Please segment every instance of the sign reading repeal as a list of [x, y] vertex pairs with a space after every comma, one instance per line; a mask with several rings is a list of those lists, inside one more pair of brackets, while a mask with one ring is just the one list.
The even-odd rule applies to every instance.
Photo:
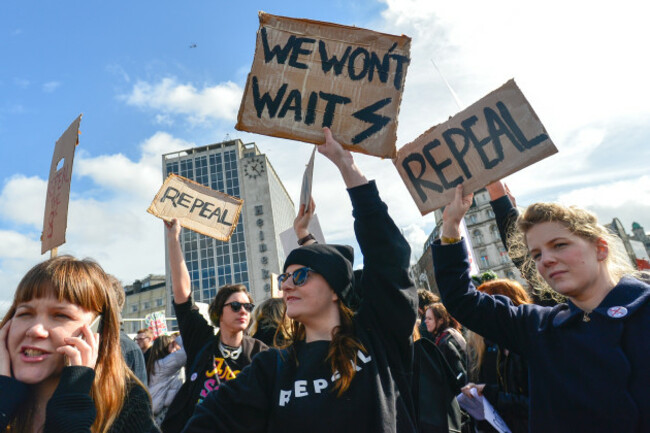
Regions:
[[382, 157], [395, 157], [397, 119], [410, 55], [410, 37], [384, 34], [364, 29], [316, 21], [275, 16], [260, 11], [255, 54], [238, 115], [236, 129], [319, 144], [324, 141], [322, 127], [329, 127], [338, 141], [349, 150]]
[[70, 125], [56, 143], [49, 174], [43, 226], [41, 237], [41, 255], [65, 243], [65, 237], [67, 226], [67, 219], [71, 179], [75, 149], [78, 142], [79, 127], [82, 115], [79, 115]]
[[228, 241], [236, 227], [243, 203], [241, 199], [211, 189], [181, 176], [170, 174], [146, 211], [164, 220], [169, 221], [173, 218], [177, 218], [182, 226], [202, 234], [212, 237], [221, 241]]
[[443, 123], [431, 128], [415, 140], [400, 149], [394, 163], [423, 216], [451, 202], [454, 196], [454, 187], [463, 182], [465, 193], [472, 192], [549, 156], [558, 152], [543, 125], [514, 81], [510, 81]]

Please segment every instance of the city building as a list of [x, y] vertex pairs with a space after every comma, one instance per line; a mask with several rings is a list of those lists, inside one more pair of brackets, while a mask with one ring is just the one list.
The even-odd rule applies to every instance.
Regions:
[[638, 222], [633, 222], [632, 226], [632, 230], [633, 234], [631, 237], [635, 240], [642, 242], [647, 253], [650, 254], [650, 237], [645, 231], [643, 227]]
[[[124, 321], [123, 330], [129, 334], [133, 334], [145, 327], [144, 319], [148, 314], [160, 311], [165, 311], [167, 303], [167, 287], [165, 275], [149, 275], [141, 280], [136, 280], [130, 285], [124, 287], [126, 298], [125, 304], [122, 313], [122, 317]], [[169, 329], [175, 329], [175, 321], [168, 319], [167, 324]]]
[[[272, 278], [281, 268], [284, 256], [279, 237], [280, 233], [292, 227], [295, 216], [295, 206], [266, 156], [262, 154], [254, 143], [244, 144], [239, 138], [205, 146], [187, 149], [163, 155], [163, 174], [165, 178], [170, 174], [174, 173], [216, 190], [244, 200], [242, 211], [230, 241], [223, 242], [185, 229], [181, 231], [180, 241], [190, 275], [194, 301], [209, 303], [214, 297], [218, 288], [226, 284], [243, 284], [248, 288], [257, 304], [271, 296], [273, 285]], [[168, 294], [167, 311], [171, 315], [171, 290]], [[170, 271], [167, 267], [167, 286], [171, 287]]]
[[[494, 213], [491, 207], [489, 194], [484, 188], [474, 193], [474, 200], [464, 219], [466, 224], [472, 246], [474, 256], [481, 274], [488, 271], [493, 271], [501, 278], [507, 278], [517, 280], [526, 286], [527, 284], [511, 260], [501, 240]], [[422, 257], [412, 268], [412, 274], [418, 288], [427, 288], [434, 292], [438, 292], [435, 280], [433, 263], [430, 249], [433, 241], [439, 237], [442, 224], [442, 209], [435, 210], [436, 226], [425, 243]]]

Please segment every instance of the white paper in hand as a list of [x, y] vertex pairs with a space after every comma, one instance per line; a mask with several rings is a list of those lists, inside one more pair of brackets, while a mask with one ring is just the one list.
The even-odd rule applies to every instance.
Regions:
[[313, 179], [314, 160], [315, 158], [316, 147], [315, 145], [309, 161], [304, 172], [303, 177], [300, 198], [299, 206], [304, 204], [306, 209], [309, 207], [311, 198]]
[[470, 391], [474, 398], [470, 398], [461, 392], [456, 398], [461, 408], [468, 412], [471, 416], [477, 420], [487, 420], [499, 433], [512, 433], [504, 421], [485, 397], [479, 396], [476, 388], [472, 388]]

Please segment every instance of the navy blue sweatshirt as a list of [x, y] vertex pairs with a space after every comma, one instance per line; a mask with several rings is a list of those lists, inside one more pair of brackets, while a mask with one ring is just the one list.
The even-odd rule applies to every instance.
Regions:
[[352, 201], [356, 235], [364, 257], [364, 266], [362, 280], [364, 298], [354, 319], [355, 335], [367, 351], [358, 356], [357, 371], [348, 390], [339, 398], [333, 388], [335, 380], [326, 357], [330, 341], [321, 341], [297, 343], [294, 347], [298, 361], [297, 366], [291, 354], [274, 349], [258, 354], [236, 379], [222, 384], [218, 391], [210, 393], [196, 410], [184, 432], [298, 432], [302, 433], [335, 432], [375, 433], [386, 432], [415, 432], [414, 411], [410, 390], [413, 355], [412, 333], [417, 315], [417, 293], [408, 275], [410, 248], [387, 212], [386, 205], [380, 200], [374, 181], [348, 190]]
[[468, 256], [463, 242], [441, 246], [438, 240], [433, 247], [433, 259], [442, 300], [449, 312], [466, 327], [490, 340], [523, 356], [529, 364], [530, 431], [543, 433], [582, 432], [650, 432], [650, 286], [636, 279], [623, 278], [590, 315], [590, 322], [583, 321], [583, 311], [570, 302], [552, 307], [533, 305], [514, 306], [506, 296], [491, 296], [476, 291], [470, 279]]

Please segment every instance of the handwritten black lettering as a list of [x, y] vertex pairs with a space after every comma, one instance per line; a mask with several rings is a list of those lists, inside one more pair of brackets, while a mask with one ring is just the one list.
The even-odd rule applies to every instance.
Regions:
[[320, 98], [328, 102], [327, 103], [323, 117], [322, 127], [330, 127], [332, 124], [334, 118], [334, 114], [337, 104], [346, 104], [351, 102], [351, 99], [346, 97], [333, 94], [327, 93], [321, 91], [319, 94]]
[[272, 49], [269, 47], [267, 33], [266, 28], [262, 27], [260, 31], [261, 35], [264, 52], [265, 63], [268, 63], [272, 61], [275, 56], [279, 64], [284, 64], [289, 54], [294, 46], [294, 43], [296, 38], [294, 35], [290, 36], [287, 42], [283, 48], [278, 45], [274, 46]]
[[257, 78], [255, 75], [252, 80], [253, 93], [254, 103], [258, 118], [261, 118], [265, 107], [266, 107], [271, 118], [275, 117], [275, 116], [289, 84], [283, 84], [278, 91], [275, 98], [272, 98], [267, 91], [260, 97], [259, 83]]
[[[165, 201], [165, 199], [169, 199], [174, 207], [177, 207], [176, 203], [176, 199], [180, 193], [180, 191], [172, 187], [168, 187], [160, 201], [161, 203]], [[170, 194], [174, 193], [174, 195]]]
[[302, 38], [296, 38], [294, 39], [292, 52], [289, 61], [289, 65], [296, 68], [301, 69], [308, 69], [308, 65], [304, 63], [298, 62], [298, 56], [302, 54], [306, 55], [311, 54], [312, 50], [304, 49], [302, 47], [303, 44], [311, 44], [315, 43], [315, 39], [307, 38]]
[[525, 148], [529, 149], [535, 146], [548, 139], [549, 139], [548, 135], [544, 134], [539, 135], [530, 140], [527, 139], [511, 115], [509, 111], [503, 102], [499, 101], [496, 105], [503, 118], [517, 137], [521, 143]]
[[[348, 67], [348, 75], [351, 80], [356, 81], [360, 80], [366, 76], [368, 72], [369, 64], [369, 52], [365, 49], [361, 47], [357, 47], [352, 53], [349, 58]], [[362, 61], [362, 65], [361, 70], [358, 74], [356, 71], [356, 59], [361, 55], [363, 56]]]
[[375, 133], [381, 130], [391, 119], [388, 117], [374, 113], [387, 105], [392, 101], [392, 98], [384, 98], [352, 114], [356, 118], [371, 125], [370, 127], [358, 134], [352, 138], [352, 143], [357, 144], [363, 141]]
[[334, 73], [336, 76], [340, 75], [350, 53], [352, 47], [348, 46], [343, 54], [339, 60], [336, 55], [332, 55], [329, 59], [327, 53], [326, 44], [321, 40], [319, 43], [319, 52], [321, 59], [321, 66], [324, 73], [328, 73], [334, 67]]

